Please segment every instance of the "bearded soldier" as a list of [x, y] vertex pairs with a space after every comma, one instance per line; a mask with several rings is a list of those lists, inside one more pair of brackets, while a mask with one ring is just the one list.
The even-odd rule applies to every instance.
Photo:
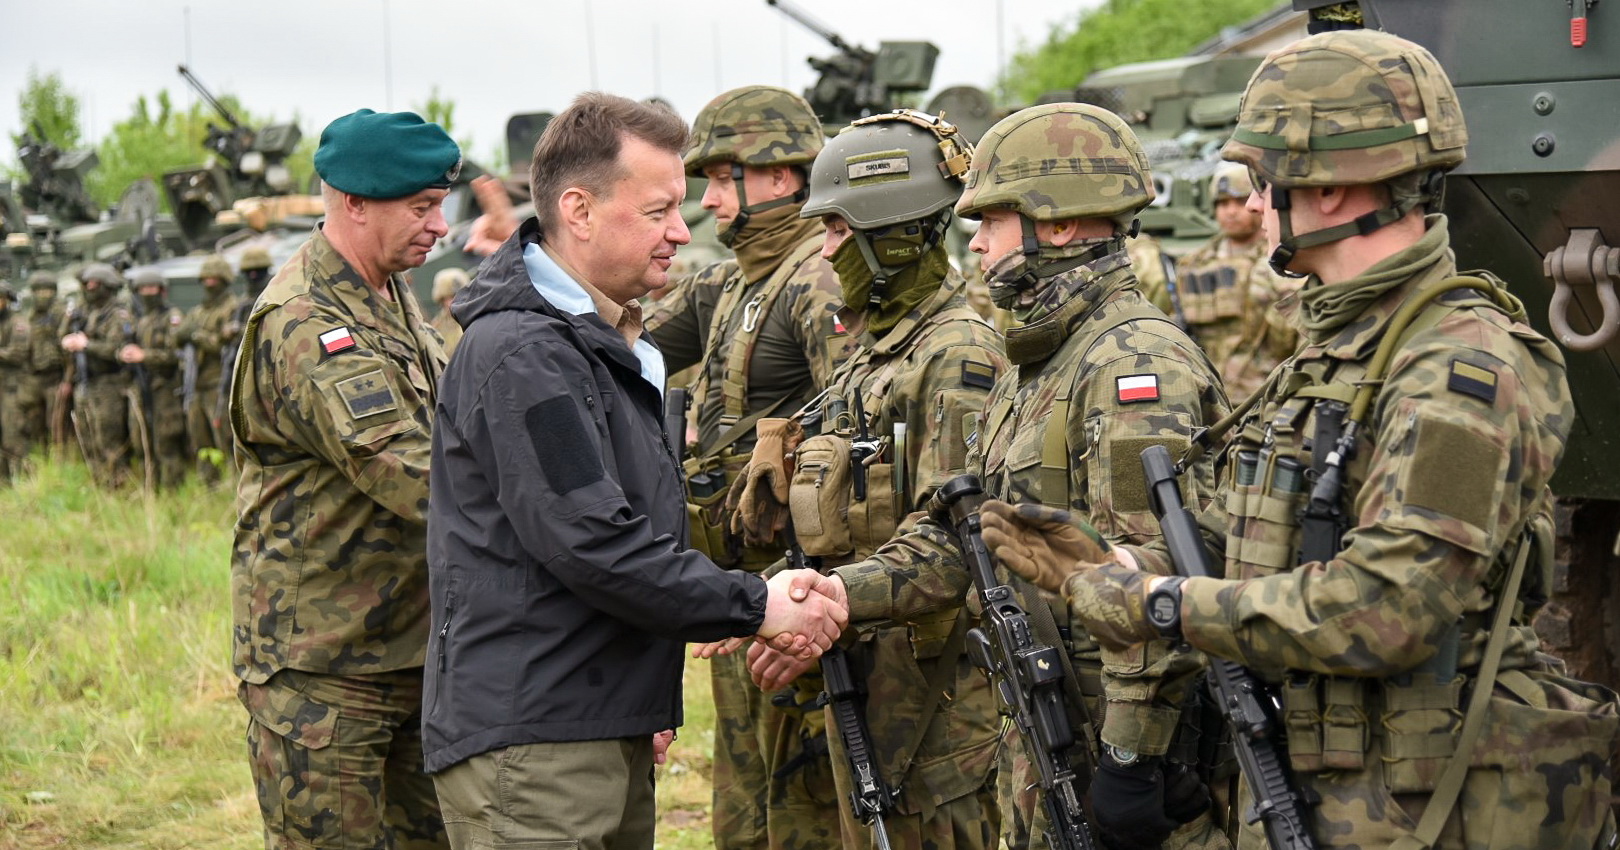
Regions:
[[[980, 412], [997, 376], [1008, 370], [1000, 335], [966, 305], [964, 278], [952, 267], [943, 241], [971, 159], [971, 147], [947, 121], [913, 110], [899, 110], [859, 120], [829, 141], [816, 160], [803, 216], [822, 218], [828, 230], [823, 253], [837, 271], [846, 307], [839, 314], [861, 345], [806, 419], [821, 432], [796, 446], [794, 474], [756, 453], [740, 508], [744, 523], [758, 522], [751, 509], [770, 495], [753, 491], [776, 483], [792, 508], [792, 529], [801, 552], [826, 569], [866, 558], [894, 535], [905, 517], [925, 505], [937, 487], [964, 467]], [[873, 812], [843, 807], [842, 846], [871, 847], [873, 827], [883, 830], [896, 848], [988, 848], [999, 841], [993, 778], [1001, 724], [987, 678], [963, 660], [970, 614], [959, 600], [911, 623], [855, 623], [862, 636], [844, 655], [852, 685], [864, 680], [866, 742], [856, 740], [855, 754], [873, 757], [858, 773], [873, 772], [881, 789], [862, 796], [840, 701], [856, 699], [838, 670], [809, 674], [763, 644], [750, 648], [751, 672], [768, 692], [796, 676], [798, 703], [813, 702], [825, 688], [833, 700], [824, 715], [806, 714], [805, 726], [838, 731], [828, 736], [840, 801], [859, 799], [863, 809], [881, 809], [884, 795], [898, 793], [880, 825], [866, 826]], [[789, 422], [772, 418], [760, 425], [762, 435]]]
[[[1562, 355], [1527, 324], [1521, 304], [1489, 273], [1458, 274], [1445, 216], [1434, 213], [1445, 173], [1463, 161], [1467, 136], [1457, 94], [1427, 49], [1387, 33], [1357, 30], [1314, 35], [1267, 56], [1244, 93], [1238, 128], [1222, 155], [1249, 168], [1275, 272], [1306, 276], [1300, 298], [1301, 348], [1277, 370], [1238, 422], [1225, 452], [1225, 486], [1197, 521], [1226, 577], [1175, 577], [1162, 548], [1119, 546], [1113, 561], [1067, 545], [1066, 516], [1035, 507], [986, 504], [984, 537], [1007, 566], [1067, 596], [1076, 616], [1104, 646], [1127, 647], [1166, 636], [1249, 667], [1281, 703], [1275, 719], [1300, 796], [1310, 802], [1305, 827], [1321, 847], [1581, 848], [1614, 846], [1608, 763], [1615, 755], [1620, 719], [1612, 691], [1563, 677], [1561, 665], [1541, 653], [1529, 621], [1553, 581], [1550, 480], [1574, 418]], [[1264, 842], [1259, 823], [1244, 827], [1244, 847]]]
[[[818, 221], [799, 218], [808, 187], [806, 170], [824, 145], [821, 124], [804, 99], [779, 87], [747, 86], [724, 93], [705, 106], [694, 123], [692, 139], [683, 159], [688, 176], [709, 178], [702, 205], [714, 213], [719, 237], [737, 256], [703, 269], [658, 303], [645, 322], [672, 373], [700, 364], [694, 395], [698, 438], [687, 464], [693, 546], [722, 566], [759, 572], [782, 557], [787, 545], [780, 536], [746, 542], [732, 532], [724, 501], [751, 454], [757, 420], [794, 413], [828, 384], [836, 365], [846, 357], [849, 339], [835, 313], [840, 303], [837, 276], [819, 255], [824, 233]], [[712, 673], [717, 721], [714, 761], [714, 837], [718, 848], [761, 848], [767, 845], [767, 809], [809, 828], [794, 839], [798, 848], [837, 846], [836, 804], [822, 737], [783, 743], [784, 752], [773, 754], [774, 730], [788, 721], [750, 681], [741, 655], [714, 659]], [[770, 844], [781, 847], [786, 837], [772, 829]]]

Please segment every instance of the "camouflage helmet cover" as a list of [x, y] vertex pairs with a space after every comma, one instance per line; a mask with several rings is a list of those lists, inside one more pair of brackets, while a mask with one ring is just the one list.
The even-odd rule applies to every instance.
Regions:
[[1232, 199], [1246, 201], [1253, 191], [1253, 184], [1248, 170], [1243, 164], [1234, 162], [1223, 162], [1216, 168], [1211, 177], [1210, 188], [1211, 203]]
[[1436, 60], [1425, 48], [1388, 33], [1372, 30], [1339, 30], [1308, 37], [1270, 54], [1254, 73], [1243, 96], [1238, 128], [1222, 150], [1222, 158], [1245, 164], [1264, 179], [1288, 187], [1303, 187], [1381, 183], [1404, 173], [1451, 169], [1463, 161], [1467, 134], [1457, 94]]
[[201, 265], [198, 272], [199, 280], [214, 278], [229, 283], [235, 275], [226, 259], [222, 255], [214, 254], [206, 258]]
[[1101, 107], [1078, 103], [1050, 103], [1027, 108], [999, 121], [980, 139], [967, 180], [967, 187], [955, 209], [962, 216], [977, 217], [987, 208], [1008, 207], [1035, 221], [1057, 221], [1076, 218], [1109, 218], [1124, 228], [1136, 213], [1150, 204], [1156, 194], [1145, 154], [1136, 136], [1121, 118]]
[[713, 99], [702, 109], [694, 123], [691, 140], [683, 158], [688, 176], [701, 177], [704, 167], [717, 162], [735, 162], [746, 166], [809, 165], [825, 144], [821, 121], [802, 97], [785, 89], [767, 86], [746, 86], [729, 91]]
[[868, 230], [926, 218], [952, 205], [962, 192], [962, 178], [971, 163], [973, 149], [951, 123], [922, 112], [904, 109], [857, 120], [829, 141], [814, 163], [809, 182], [809, 196], [800, 214], [807, 218], [838, 214], [855, 229]]
[[114, 267], [105, 263], [91, 263], [83, 268], [79, 273], [77, 278], [82, 282], [95, 281], [110, 289], [115, 289], [121, 286], [123, 282], [122, 278]]
[[55, 275], [46, 271], [35, 271], [28, 276], [27, 283], [28, 288], [33, 289], [45, 288], [54, 291], [58, 289], [58, 281]]
[[445, 268], [435, 274], [432, 287], [431, 296], [435, 303], [454, 296], [460, 289], [466, 285], [469, 279], [467, 272], [459, 268]]
[[167, 281], [159, 270], [154, 267], [146, 267], [132, 273], [130, 277], [131, 286], [137, 289], [143, 286], [156, 285], [167, 289]]
[[240, 256], [239, 265], [242, 271], [268, 268], [273, 264], [268, 250], [261, 246], [252, 246], [245, 249]]

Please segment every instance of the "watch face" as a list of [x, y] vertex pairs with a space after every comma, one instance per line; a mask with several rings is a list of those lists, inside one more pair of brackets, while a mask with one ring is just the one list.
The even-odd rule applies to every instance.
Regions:
[[1175, 623], [1179, 618], [1179, 594], [1161, 591], [1152, 594], [1148, 601], [1147, 616], [1152, 624], [1162, 627]]

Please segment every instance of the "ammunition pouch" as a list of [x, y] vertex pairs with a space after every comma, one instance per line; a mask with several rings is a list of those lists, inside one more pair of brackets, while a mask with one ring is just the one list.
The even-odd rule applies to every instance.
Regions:
[[893, 537], [898, 528], [901, 515], [896, 504], [898, 493], [892, 483], [894, 469], [891, 463], [874, 463], [867, 466], [868, 485], [865, 499], [860, 501], [851, 500], [847, 513], [852, 542], [857, 557], [866, 557]]
[[741, 540], [729, 532], [725, 511], [730, 482], [737, 478], [745, 467], [747, 457], [726, 452], [707, 458], [689, 458], [683, 466], [686, 477], [687, 509], [691, 548], [702, 553], [724, 569], [741, 566], [743, 558]]
[[853, 552], [854, 545], [849, 516], [852, 495], [850, 445], [846, 439], [833, 435], [820, 435], [806, 439], [795, 452], [795, 468], [789, 488], [789, 505], [795, 537], [806, 556], [814, 557], [843, 557]]
[[1198, 325], [1236, 319], [1242, 316], [1245, 293], [1240, 285], [1238, 269], [1230, 265], [1221, 265], [1198, 270], [1188, 270], [1180, 274], [1180, 299], [1182, 311], [1189, 324]]

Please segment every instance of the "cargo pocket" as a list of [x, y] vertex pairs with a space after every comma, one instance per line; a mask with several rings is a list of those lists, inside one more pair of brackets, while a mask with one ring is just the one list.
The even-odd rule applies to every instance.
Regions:
[[238, 695], [250, 714], [247, 736], [258, 798], [265, 824], [278, 836], [294, 837], [318, 849], [343, 847], [345, 803], [339, 783], [342, 772], [337, 748], [331, 746], [337, 731], [338, 709], [311, 701], [297, 689], [296, 682], [307, 675], [283, 669], [264, 685], [241, 684]]
[[[1146, 480], [1141, 461], [1141, 453], [1151, 446], [1165, 446], [1173, 458], [1179, 456], [1188, 445], [1188, 436], [1193, 429], [1189, 415], [1156, 408], [1149, 410], [1118, 410], [1089, 417], [1083, 426], [1090, 443], [1085, 450], [1089, 519], [1105, 538], [1142, 540], [1156, 538], [1160, 533], [1158, 521], [1151, 514]], [[1182, 476], [1183, 501], [1195, 506], [1201, 503], [1197, 493], [1188, 493], [1193, 476]]]
[[814, 557], [846, 556], [854, 548], [848, 516], [851, 496], [850, 445], [845, 439], [832, 435], [818, 435], [802, 442], [795, 453], [795, 468], [789, 490], [789, 506], [796, 538], [805, 554]]
[[899, 524], [896, 502], [896, 492], [892, 484], [893, 464], [880, 463], [867, 466], [867, 479], [866, 498], [860, 501], [850, 500], [847, 515], [856, 558], [865, 558], [893, 537]]

